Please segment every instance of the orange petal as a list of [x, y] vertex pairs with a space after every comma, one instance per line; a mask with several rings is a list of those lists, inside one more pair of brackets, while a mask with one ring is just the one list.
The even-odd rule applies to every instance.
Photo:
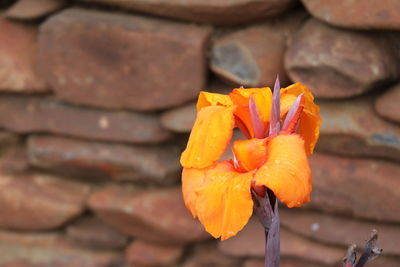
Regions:
[[300, 83], [297, 83], [281, 90], [281, 118], [287, 113], [291, 106], [294, 102], [297, 96], [303, 93], [304, 97], [304, 107], [302, 115], [300, 116], [300, 120], [298, 132], [303, 138], [305, 142], [305, 146], [307, 155], [312, 154], [316, 143], [319, 137], [319, 130], [321, 122], [322, 121], [319, 112], [319, 106], [314, 103], [314, 98], [310, 90], [305, 86]]
[[317, 141], [318, 141], [319, 136], [319, 132], [320, 126], [322, 121], [318, 110], [318, 113], [314, 113], [308, 110], [304, 109], [303, 112], [300, 117], [300, 121], [299, 125], [298, 132], [304, 139], [305, 143], [305, 147], [307, 155], [311, 155], [312, 154]]
[[197, 199], [197, 195], [196, 191], [204, 185], [207, 181], [206, 176], [206, 172], [210, 169], [217, 169], [221, 171], [234, 171], [233, 166], [228, 162], [219, 162], [221, 163], [216, 163], [210, 167], [205, 169], [183, 168], [182, 175], [182, 190], [184, 202], [186, 206], [190, 211], [192, 213], [193, 217], [197, 217], [196, 209], [195, 208]]
[[312, 190], [311, 172], [305, 151], [303, 139], [298, 135], [279, 135], [269, 141], [268, 146], [268, 161], [255, 173], [255, 180], [257, 185], [263, 185], [272, 190], [279, 200], [286, 204], [289, 207], [297, 207], [310, 200], [310, 194]]
[[229, 96], [227, 95], [220, 94], [216, 93], [211, 93], [202, 91], [199, 95], [197, 103], [197, 109], [198, 111], [204, 107], [210, 106], [214, 106], [218, 105], [223, 106], [229, 107], [227, 106], [232, 106], [233, 103]]
[[184, 152], [182, 153], [180, 163], [181, 161], [182, 166], [189, 168], [204, 168], [209, 166], [218, 159], [224, 152], [232, 136], [232, 132], [234, 127], [234, 114], [235, 107], [210, 106], [202, 108], [198, 113], [196, 120], [191, 132], [187, 146]]
[[272, 102], [272, 93], [269, 87], [263, 88], [236, 89], [231, 92], [230, 97], [234, 103], [237, 107], [235, 114], [243, 123], [247, 128], [251, 136], [254, 137], [253, 129], [248, 105], [249, 104], [250, 96], [253, 96], [261, 119], [265, 124], [269, 121], [270, 113]]
[[266, 146], [267, 139], [258, 139], [254, 138], [249, 140], [238, 140], [234, 142], [233, 147], [234, 153], [241, 167], [248, 171], [258, 168], [266, 161], [267, 157], [267, 144]]
[[196, 212], [199, 219], [205, 228], [213, 237], [217, 238], [221, 237], [222, 241], [237, 234], [246, 224], [252, 214], [253, 208], [253, 202], [250, 190], [250, 186], [253, 175], [251, 172], [245, 173], [239, 173], [233, 170], [229, 171], [223, 171], [217, 168], [206, 171], [207, 183], [197, 191]]

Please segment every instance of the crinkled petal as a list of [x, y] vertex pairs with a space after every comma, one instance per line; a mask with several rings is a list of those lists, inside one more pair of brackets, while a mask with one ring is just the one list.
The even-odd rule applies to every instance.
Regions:
[[271, 139], [268, 145], [268, 159], [264, 165], [258, 169], [255, 175], [255, 180], [257, 185], [263, 185], [272, 190], [278, 199], [289, 207], [297, 207], [310, 200], [310, 195], [312, 188], [311, 172], [304, 146], [304, 140], [298, 135], [294, 134], [292, 135], [279, 135], [276, 137]]
[[269, 121], [270, 113], [272, 102], [272, 93], [269, 87], [259, 88], [238, 89], [234, 89], [229, 95], [233, 102], [237, 107], [235, 114], [243, 123], [246, 127], [251, 137], [254, 137], [252, 122], [250, 115], [249, 105], [250, 97], [251, 96], [253, 97], [257, 107], [260, 117], [263, 122], [266, 130], [267, 122]]
[[215, 93], [206, 92], [202, 91], [199, 95], [197, 103], [197, 109], [198, 111], [202, 109], [203, 107], [212, 106], [218, 106], [216, 105], [228, 107], [233, 105], [233, 103], [229, 96], [227, 95]]
[[253, 201], [251, 195], [250, 188], [253, 172], [241, 173], [237, 172], [232, 169], [231, 171], [221, 170], [217, 167], [214, 169], [209, 169], [206, 173], [206, 184], [197, 190], [196, 213], [200, 221], [208, 232], [215, 238], [227, 239], [237, 234], [246, 224], [252, 214], [253, 208]]
[[204, 168], [213, 164], [224, 152], [230, 141], [235, 122], [234, 121], [234, 113], [235, 107], [210, 106], [202, 108], [198, 113], [196, 120], [191, 132], [187, 146], [184, 152], [182, 153], [180, 161], [183, 167], [192, 168]]
[[255, 139], [243, 140], [238, 140], [234, 142], [233, 147], [234, 153], [238, 161], [240, 166], [246, 171], [250, 171], [260, 167], [266, 161], [267, 157], [267, 139], [261, 139], [253, 138]]
[[300, 83], [297, 83], [281, 90], [281, 117], [285, 116], [288, 111], [298, 95], [303, 94], [304, 96], [304, 108], [302, 113], [300, 117], [300, 121], [299, 125], [298, 132], [303, 138], [305, 142], [305, 146], [307, 155], [311, 155], [313, 152], [316, 143], [319, 137], [319, 132], [320, 126], [322, 121], [320, 115], [320, 110], [319, 106], [314, 103], [314, 98], [310, 90], [305, 86]]
[[197, 195], [196, 191], [202, 187], [206, 184], [207, 180], [206, 174], [208, 170], [213, 169], [224, 171], [234, 171], [233, 165], [226, 161], [227, 162], [222, 162], [214, 164], [208, 168], [202, 169], [187, 168], [183, 168], [182, 175], [182, 190], [184, 202], [186, 206], [190, 211], [193, 217], [197, 217], [196, 208]]

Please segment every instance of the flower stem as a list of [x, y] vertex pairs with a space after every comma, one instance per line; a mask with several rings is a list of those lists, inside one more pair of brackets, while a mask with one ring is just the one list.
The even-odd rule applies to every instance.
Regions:
[[265, 236], [266, 240], [265, 249], [265, 267], [279, 267], [280, 259], [280, 221], [279, 217], [278, 204], [276, 199], [275, 201], [274, 210], [273, 214], [272, 221], [269, 231], [268, 232], [266, 228], [265, 230]]
[[273, 202], [274, 209], [272, 209], [271, 204], [270, 198], [268, 192], [266, 193], [264, 197], [259, 196], [255, 191], [252, 191], [253, 198], [254, 202], [255, 212], [264, 228], [265, 232], [265, 267], [279, 267], [280, 259], [280, 223], [278, 207], [278, 202], [271, 192], [271, 198], [273, 198]]

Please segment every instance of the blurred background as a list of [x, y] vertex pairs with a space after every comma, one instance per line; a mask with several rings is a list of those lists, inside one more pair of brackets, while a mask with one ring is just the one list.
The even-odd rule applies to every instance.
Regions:
[[400, 2], [396, 0], [301, 0], [84, 0], [80, 1], [46, 0], [1, 0], [0, 8], [0, 267], [98, 267], [116, 266], [263, 267], [264, 235], [258, 223], [253, 219], [239, 235], [224, 242], [214, 241], [184, 207], [181, 196], [179, 159], [195, 117], [195, 101], [200, 90], [225, 93], [238, 86], [252, 87], [271, 86], [278, 73], [284, 86], [299, 81], [309, 86], [320, 104], [323, 121], [317, 152], [312, 156], [313, 186], [312, 202], [300, 209], [282, 209], [281, 267], [342, 266], [341, 261], [349, 244], [356, 243], [361, 247], [373, 228], [379, 231], [379, 244], [385, 254], [367, 266], [400, 267], [400, 72]]

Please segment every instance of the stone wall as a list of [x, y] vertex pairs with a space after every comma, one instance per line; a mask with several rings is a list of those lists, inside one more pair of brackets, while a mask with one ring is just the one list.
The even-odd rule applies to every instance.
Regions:
[[321, 108], [323, 122], [317, 152], [311, 159], [314, 189], [311, 203], [300, 209], [282, 209], [282, 267], [340, 266], [348, 244], [355, 243], [361, 246], [373, 228], [379, 231], [379, 243], [385, 254], [369, 266], [389, 267], [400, 266], [400, 67], [400, 2], [396, 0], [301, 0], [92, 0], [78, 1], [46, 0], [7, 0], [0, 5], [0, 267], [77, 266], [182, 266], [187, 267], [226, 266], [261, 267], [264, 245], [262, 229], [254, 220], [236, 237], [224, 242], [212, 240], [199, 223], [191, 218], [181, 199], [179, 155], [184, 147], [195, 116], [195, 100], [199, 91], [226, 92], [236, 86], [271, 86], [278, 73], [285, 86], [292, 81], [302, 81], [312, 89]]

